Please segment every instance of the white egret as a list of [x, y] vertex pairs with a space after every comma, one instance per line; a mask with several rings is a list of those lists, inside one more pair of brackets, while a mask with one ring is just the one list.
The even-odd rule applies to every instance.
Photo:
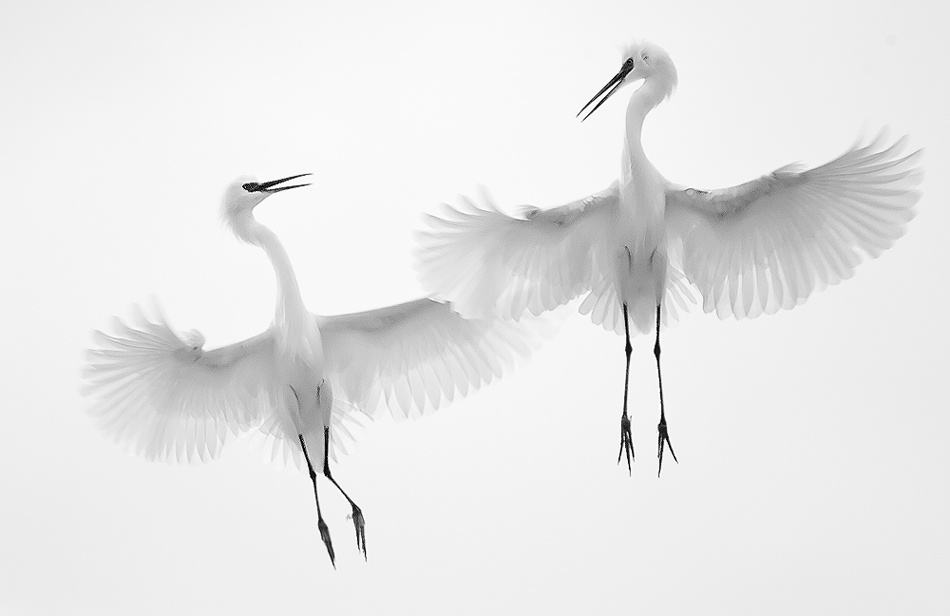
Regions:
[[213, 459], [230, 435], [257, 429], [274, 439], [276, 450], [300, 465], [305, 462], [313, 485], [320, 533], [334, 567], [335, 557], [328, 528], [321, 514], [314, 465], [322, 460], [322, 473], [337, 487], [351, 506], [358, 547], [366, 555], [363, 513], [332, 476], [329, 463], [331, 446], [340, 448], [346, 421], [361, 412], [369, 416], [383, 401], [394, 414], [422, 413], [462, 396], [501, 375], [517, 356], [528, 354], [534, 343], [521, 326], [498, 319], [464, 320], [447, 305], [427, 298], [367, 312], [336, 316], [318, 316], [306, 311], [288, 255], [273, 232], [253, 218], [253, 209], [271, 194], [306, 184], [282, 185], [300, 175], [262, 183], [244, 177], [230, 185], [223, 199], [223, 219], [238, 238], [264, 249], [276, 272], [278, 297], [273, 326], [253, 338], [205, 352], [200, 333], [179, 338], [163, 318], [151, 319], [139, 310], [137, 321], [128, 325], [117, 319], [116, 335], [95, 332], [97, 348], [89, 350], [85, 375], [89, 391], [98, 397], [91, 410], [107, 434], [150, 460]]
[[667, 52], [652, 43], [634, 43], [625, 49], [621, 68], [577, 115], [596, 103], [585, 119], [627, 83], [643, 80], [629, 100], [619, 179], [604, 190], [548, 211], [525, 205], [518, 216], [505, 215], [490, 201], [482, 208], [466, 198], [458, 208], [446, 206], [441, 215], [427, 217], [428, 229], [421, 234], [420, 266], [423, 282], [434, 296], [452, 301], [465, 316], [497, 314], [516, 320], [526, 311], [537, 315], [586, 293], [579, 310], [607, 329], [625, 333], [626, 370], [618, 463], [625, 454], [629, 471], [634, 454], [627, 408], [631, 348], [630, 331], [656, 334], [654, 349], [659, 385], [658, 459], [660, 471], [666, 444], [674, 456], [665, 419], [660, 361], [660, 324], [692, 302], [691, 286], [700, 291], [705, 311], [742, 319], [793, 307], [805, 300], [813, 291], [849, 278], [862, 258], [877, 256], [903, 234], [905, 224], [914, 216], [921, 150], [902, 155], [906, 137], [889, 144], [882, 135], [863, 146], [860, 142], [829, 163], [807, 170], [792, 164], [739, 186], [711, 191], [681, 187], [668, 182], [647, 159], [640, 142], [645, 115], [673, 92], [678, 74]]

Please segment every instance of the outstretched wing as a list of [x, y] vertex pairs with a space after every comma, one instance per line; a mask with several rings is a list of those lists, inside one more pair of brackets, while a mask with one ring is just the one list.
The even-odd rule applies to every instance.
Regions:
[[273, 408], [277, 395], [272, 374], [274, 341], [270, 331], [236, 344], [208, 351], [202, 349], [203, 339], [195, 332], [191, 341], [182, 340], [170, 327], [161, 314], [151, 318], [138, 306], [133, 306], [133, 320], [128, 324], [117, 318], [114, 323], [115, 335], [94, 331], [95, 347], [88, 350], [83, 375], [87, 385], [83, 390], [96, 398], [89, 412], [97, 419], [100, 427], [116, 441], [148, 459], [190, 461], [197, 459], [205, 461], [216, 456], [228, 435], [255, 426], [267, 408]]
[[449, 304], [426, 298], [368, 312], [317, 318], [324, 346], [325, 376], [332, 381], [335, 396], [340, 396], [368, 415], [372, 415], [382, 399], [395, 417], [417, 415], [450, 402], [457, 396], [463, 396], [498, 377], [520, 357], [529, 354], [536, 346], [529, 327], [498, 319], [465, 319], [455, 312]]
[[717, 191], [672, 190], [667, 193], [667, 232], [671, 251], [681, 250], [684, 274], [701, 291], [706, 312], [716, 311], [719, 316], [752, 317], [801, 304], [813, 291], [851, 277], [856, 266], [866, 257], [877, 257], [904, 233], [906, 223], [912, 219], [919, 192], [915, 189], [923, 177], [919, 166], [922, 150], [903, 155], [906, 137], [887, 146], [883, 134], [865, 145], [857, 143], [837, 159], [803, 172], [790, 165], [749, 183]]
[[619, 203], [619, 190], [616, 182], [606, 190], [550, 210], [525, 207], [518, 217], [508, 216], [489, 201], [482, 208], [467, 198], [456, 208], [446, 205], [440, 215], [427, 215], [428, 229], [420, 233], [419, 266], [423, 283], [427, 291], [440, 298], [452, 301], [455, 307], [465, 316], [486, 317], [492, 314], [516, 320], [527, 310], [536, 315], [566, 303], [591, 286], [594, 273], [593, 250], [599, 238], [604, 237]]

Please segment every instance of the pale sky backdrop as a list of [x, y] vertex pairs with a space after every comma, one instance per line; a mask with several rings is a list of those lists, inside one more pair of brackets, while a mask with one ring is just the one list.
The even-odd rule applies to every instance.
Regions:
[[[948, 414], [947, 177], [950, 164], [947, 10], [944, 2], [692, 2], [438, 2], [12, 2], [0, 22], [4, 223], [0, 228], [4, 403], [0, 447], [0, 612], [7, 614], [945, 614], [950, 612], [950, 418]], [[563, 330], [526, 365], [501, 382], [420, 422], [375, 423], [335, 474], [366, 513], [369, 562], [357, 553], [347, 505], [327, 486], [321, 492], [339, 559], [334, 572], [320, 541], [308, 477], [237, 443], [212, 464], [186, 467], [143, 462], [103, 439], [85, 413], [78, 370], [92, 330], [155, 294], [178, 330], [200, 329], [211, 348], [255, 334], [267, 327], [275, 305], [273, 272], [261, 251], [238, 243], [219, 225], [218, 210], [223, 187], [240, 173], [266, 179], [312, 171], [314, 186], [270, 200], [257, 211], [290, 251], [308, 307], [322, 315], [364, 310], [415, 298], [422, 293], [412, 268], [413, 235], [422, 213], [483, 185], [504, 205], [554, 206], [605, 187], [618, 172], [626, 92], [581, 125], [574, 113], [620, 68], [619, 46], [644, 37], [668, 49], [679, 69], [680, 87], [646, 122], [645, 152], [669, 180], [708, 189], [745, 182], [794, 160], [819, 165], [885, 124], [927, 150], [919, 214], [895, 248], [796, 309], [753, 321], [724, 321], [696, 310], [664, 336], [664, 371], [670, 433], [680, 459], [656, 478], [655, 443], [658, 406], [651, 340], [635, 339], [631, 402], [637, 458], [632, 478], [616, 465], [623, 373], [622, 341], [566, 308]]]

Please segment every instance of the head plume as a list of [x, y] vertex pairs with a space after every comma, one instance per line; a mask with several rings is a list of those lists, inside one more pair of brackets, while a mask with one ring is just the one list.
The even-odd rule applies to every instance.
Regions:
[[661, 47], [649, 41], [636, 40], [622, 48], [622, 62], [629, 58], [634, 61], [634, 71], [630, 74], [631, 78], [650, 78], [665, 85], [664, 98], [668, 98], [673, 92], [678, 82], [677, 71], [673, 62], [668, 53]]

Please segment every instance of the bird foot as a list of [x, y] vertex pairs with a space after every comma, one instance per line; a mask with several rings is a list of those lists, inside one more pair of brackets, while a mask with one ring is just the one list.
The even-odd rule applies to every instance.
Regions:
[[365, 520], [361, 511], [355, 504], [352, 505], [353, 511], [351, 516], [350, 516], [354, 524], [358, 549], [361, 550], [364, 555], [364, 561], [367, 557], [366, 552], [365, 525]]
[[619, 466], [621, 460], [625, 455], [628, 468], [628, 472], [632, 475], [632, 460], [635, 458], [634, 453], [630, 419], [625, 410], [621, 419], [621, 444], [617, 462]]
[[665, 446], [669, 445], [670, 452], [674, 460], [678, 463], [673, 447], [668, 434], [667, 425], [665, 419], [661, 417], [661, 419], [657, 427], [658, 429], [658, 452], [657, 456], [659, 461], [658, 476], [659, 477], [662, 469], [662, 465]]
[[318, 521], [318, 526], [322, 541], [323, 541], [326, 547], [332, 564], [335, 570], [335, 553], [332, 544], [328, 528], [322, 517]]

